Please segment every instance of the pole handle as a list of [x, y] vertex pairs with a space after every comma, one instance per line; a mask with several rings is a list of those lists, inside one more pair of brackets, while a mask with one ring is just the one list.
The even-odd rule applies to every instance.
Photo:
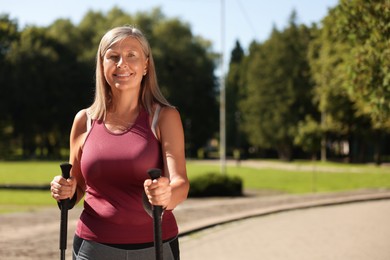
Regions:
[[[157, 179], [161, 177], [161, 173], [162, 173], [161, 169], [156, 168], [152, 168], [147, 171], [147, 172], [152, 180], [153, 180]], [[161, 214], [162, 212], [162, 206], [157, 205], [153, 205], [153, 208], [156, 208], [159, 213]]]
[[157, 179], [161, 177], [161, 169], [156, 168], [152, 168], [147, 171], [147, 172], [152, 180], [153, 180]]
[[69, 163], [62, 163], [61, 165], [60, 163], [60, 167], [62, 172], [62, 177], [66, 179], [70, 178], [70, 171], [72, 167], [73, 166]]

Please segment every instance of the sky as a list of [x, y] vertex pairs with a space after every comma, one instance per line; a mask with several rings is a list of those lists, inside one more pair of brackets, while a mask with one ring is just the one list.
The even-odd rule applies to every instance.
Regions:
[[212, 41], [213, 50], [220, 53], [224, 52], [225, 64], [228, 62], [230, 54], [235, 45], [237, 39], [245, 51], [252, 41], [262, 42], [269, 37], [273, 26], [281, 30], [287, 26], [289, 17], [294, 9], [297, 13], [297, 22], [305, 24], [318, 23], [327, 15], [328, 9], [337, 5], [339, 0], [142, 0], [66, 0], [62, 1], [44, 0], [0, 0], [0, 13], [8, 13], [11, 19], [16, 19], [21, 29], [27, 25], [48, 26], [57, 19], [62, 18], [70, 19], [77, 26], [88, 10], [100, 11], [105, 13], [115, 6], [130, 14], [148, 11], [155, 7], [160, 7], [164, 15], [169, 18], [178, 18], [182, 21], [189, 24], [193, 34]]

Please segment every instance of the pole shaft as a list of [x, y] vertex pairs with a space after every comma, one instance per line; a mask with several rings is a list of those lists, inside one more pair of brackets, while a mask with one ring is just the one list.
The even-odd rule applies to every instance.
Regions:
[[162, 207], [160, 206], [153, 206], [153, 213], [154, 233], [154, 238], [155, 250], [156, 260], [163, 260], [163, 249], [162, 236], [161, 223]]

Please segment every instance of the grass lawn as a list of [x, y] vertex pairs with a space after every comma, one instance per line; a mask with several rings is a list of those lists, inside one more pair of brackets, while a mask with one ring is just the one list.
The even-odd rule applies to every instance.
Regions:
[[0, 162], [0, 184], [6, 184], [10, 183], [15, 184], [36, 184], [40, 185], [45, 184], [49, 184], [53, 177], [62, 173], [59, 164], [63, 162], [48, 162], [32, 161], [22, 162], [18, 161], [16, 162]]
[[[247, 167], [231, 166], [227, 168], [227, 174], [242, 177], [244, 184], [244, 189], [277, 191], [289, 193], [301, 193], [320, 192], [343, 191], [375, 188], [390, 188], [390, 167], [379, 167], [371, 165], [352, 165], [336, 163], [306, 162], [299, 161], [295, 162], [285, 162], [269, 161], [269, 167], [263, 166], [264, 168], [258, 169]], [[219, 172], [219, 165], [213, 166], [195, 163], [188, 163], [189, 178], [195, 177], [206, 172]]]
[[33, 191], [11, 190], [0, 190], [0, 214], [3, 213], [21, 211], [35, 211], [40, 208], [50, 206], [57, 207], [56, 202], [52, 199], [50, 195], [50, 191]]
[[[21, 162], [0, 162], [0, 184], [17, 184], [40, 185], [48, 185], [54, 176], [62, 174], [59, 166], [61, 162], [42, 162], [36, 161]], [[0, 213], [19, 211], [33, 211], [38, 209], [41, 207], [51, 206], [56, 207], [56, 202], [51, 198], [49, 189], [48, 191], [40, 190], [0, 190]]]
[[[370, 165], [355, 165], [332, 163], [310, 162], [300, 161], [289, 163], [284, 163], [276, 161], [269, 161], [269, 167], [258, 168], [238, 166], [227, 166], [227, 174], [241, 177], [244, 184], [244, 189], [293, 193], [325, 192], [377, 188], [390, 188], [390, 167], [378, 167]], [[61, 162], [0, 162], [0, 184], [20, 184], [43, 185], [48, 185], [54, 176], [62, 173], [59, 166]], [[24, 210], [33, 210], [38, 207], [49, 206], [56, 207], [56, 203], [50, 196], [50, 191], [30, 191], [0, 190], [0, 213], [4, 212]], [[187, 166], [188, 175], [190, 180], [202, 174], [213, 172], [219, 172], [220, 167], [218, 163], [214, 165], [192, 161], [188, 161]]]

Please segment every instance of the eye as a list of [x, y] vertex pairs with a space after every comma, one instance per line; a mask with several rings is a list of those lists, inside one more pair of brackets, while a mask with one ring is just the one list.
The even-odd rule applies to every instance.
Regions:
[[111, 60], [117, 61], [119, 58], [119, 56], [117, 55], [109, 55], [107, 58]]
[[107, 61], [118, 62], [118, 61], [120, 58], [119, 59], [119, 54], [111, 50], [108, 50], [105, 55], [105, 58]]
[[133, 58], [136, 57], [135, 53], [131, 53], [133, 52], [127, 54], [128, 59], [129, 58]]

